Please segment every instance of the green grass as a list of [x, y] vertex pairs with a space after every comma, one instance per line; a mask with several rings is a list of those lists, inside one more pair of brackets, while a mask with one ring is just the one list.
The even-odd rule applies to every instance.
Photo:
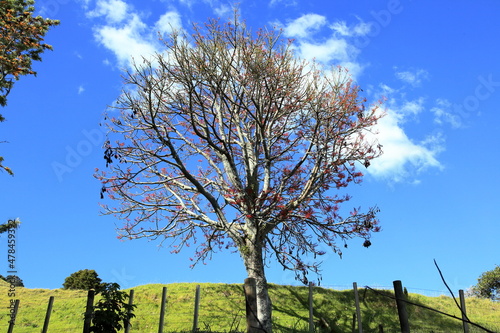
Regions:
[[[40, 332], [43, 325], [49, 297], [54, 295], [54, 301], [49, 328], [49, 332], [81, 332], [87, 292], [83, 291], [56, 290], [16, 288], [17, 297], [21, 302], [14, 332]], [[212, 284], [200, 284], [201, 291], [198, 326], [201, 332], [214, 332], [245, 331], [245, 308], [242, 285]], [[314, 316], [318, 332], [351, 332], [353, 317], [355, 310], [353, 290], [337, 291], [314, 287]], [[270, 293], [273, 303], [273, 321], [276, 332], [307, 332], [308, 324], [308, 287], [297, 287], [270, 285]], [[167, 309], [165, 319], [164, 332], [189, 332], [192, 328], [196, 284], [185, 283], [167, 284]], [[383, 324], [384, 332], [400, 332], [396, 306], [394, 301], [370, 290], [359, 289], [364, 332], [379, 332], [379, 325]], [[163, 284], [153, 284], [134, 287], [134, 302], [137, 306], [131, 332], [138, 332], [142, 333], [157, 332]], [[409, 306], [408, 310], [412, 332], [462, 332], [461, 322], [419, 307]], [[467, 312], [471, 320], [496, 332], [500, 332], [500, 303], [479, 299], [471, 298], [466, 301]], [[428, 297], [416, 294], [409, 294], [409, 300], [460, 317], [459, 311], [450, 297]], [[0, 332], [6, 332], [8, 325], [8, 287], [0, 285], [0, 317]], [[483, 331], [471, 327], [470, 333]], [[393, 295], [388, 291], [381, 291], [382, 294]]]

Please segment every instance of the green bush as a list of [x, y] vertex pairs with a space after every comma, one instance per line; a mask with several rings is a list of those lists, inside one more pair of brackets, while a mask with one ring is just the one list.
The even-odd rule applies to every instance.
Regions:
[[102, 280], [99, 278], [97, 273], [93, 270], [84, 269], [76, 272], [72, 274], [66, 278], [63, 284], [63, 289], [69, 289], [88, 290], [92, 289], [96, 290], [100, 287]]
[[125, 327], [130, 323], [130, 319], [136, 316], [132, 312], [136, 305], [129, 305], [126, 301], [129, 296], [126, 292], [120, 291], [120, 286], [116, 283], [102, 283], [96, 294], [101, 294], [101, 298], [95, 306], [92, 319], [92, 325], [89, 332], [100, 333], [115, 333]]
[[496, 301], [500, 300], [500, 266], [496, 266], [493, 270], [487, 271], [485, 272], [479, 277], [478, 282], [472, 289], [472, 294], [478, 297], [483, 298], [487, 298]]
[[5, 281], [11, 285], [18, 287], [24, 287], [23, 281], [16, 275], [7, 275], [7, 277], [0, 275], [0, 279], [4, 281]]

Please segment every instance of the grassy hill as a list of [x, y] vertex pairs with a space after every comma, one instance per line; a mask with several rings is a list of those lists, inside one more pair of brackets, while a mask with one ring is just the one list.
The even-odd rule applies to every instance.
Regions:
[[[16, 293], [21, 302], [14, 332], [40, 332], [43, 325], [49, 297], [54, 295], [54, 303], [48, 332], [81, 332], [83, 325], [82, 315], [84, 311], [87, 292], [80, 291], [16, 288]], [[224, 332], [245, 330], [245, 308], [242, 285], [212, 284], [200, 284], [201, 292], [198, 327], [201, 331]], [[352, 291], [337, 291], [314, 287], [314, 314], [319, 332], [352, 332], [353, 314], [355, 310], [354, 296]], [[270, 290], [274, 310], [273, 315], [276, 332], [307, 332], [308, 322], [308, 288], [276, 285], [271, 285]], [[359, 289], [364, 332], [379, 332], [379, 324], [383, 325], [384, 332], [399, 332], [399, 326], [395, 301], [382, 295], [391, 295], [391, 292], [383, 291], [379, 294], [369, 290]], [[192, 329], [195, 292], [196, 284], [180, 283], [167, 285], [167, 308], [165, 320], [164, 332], [187, 332]], [[134, 302], [137, 306], [131, 332], [149, 333], [158, 331], [158, 324], [162, 291], [163, 285], [153, 284], [134, 287]], [[408, 310], [412, 332], [462, 332], [461, 322], [419, 307], [409, 306]], [[471, 320], [496, 332], [500, 332], [500, 303], [481, 299], [469, 298], [466, 304], [468, 314]], [[428, 297], [416, 294], [409, 294], [409, 300], [415, 303], [425, 305], [460, 317], [460, 314], [450, 297]], [[8, 287], [0, 284], [0, 332], [6, 332], [8, 325]], [[482, 330], [471, 328], [470, 332], [482, 332]]]

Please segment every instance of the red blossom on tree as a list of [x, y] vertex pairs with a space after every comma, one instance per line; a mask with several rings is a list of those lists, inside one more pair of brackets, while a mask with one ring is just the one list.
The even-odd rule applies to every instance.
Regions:
[[117, 104], [109, 113], [121, 112], [121, 116], [111, 117], [109, 139], [106, 145], [105, 158], [109, 170], [97, 174], [103, 185], [103, 191], [119, 203], [117, 207], [103, 205], [105, 213], [128, 219], [121, 231], [125, 237], [171, 240], [174, 253], [191, 244], [196, 247], [193, 262], [209, 259], [213, 252], [225, 248], [233, 248], [240, 253], [249, 277], [257, 280], [258, 316], [267, 331], [271, 331], [271, 309], [264, 269], [266, 257], [273, 256], [286, 269], [293, 270], [301, 281], [308, 283], [308, 272], [318, 272], [318, 263], [311, 259], [325, 254], [320, 245], [325, 244], [338, 254], [349, 238], [358, 237], [365, 238], [365, 246], [369, 245], [370, 233], [378, 230], [375, 207], [366, 212], [356, 209], [347, 217], [341, 217], [340, 206], [351, 198], [341, 191], [350, 184], [360, 182], [363, 175], [356, 169], [380, 155], [380, 146], [366, 138], [381, 115], [377, 105], [367, 108], [358, 88], [342, 68], [324, 69], [316, 63], [305, 62], [294, 56], [291, 42], [282, 41], [279, 32], [265, 30], [253, 34], [237, 19], [232, 23], [221, 24], [215, 19], [202, 28], [195, 26], [191, 36], [175, 32], [164, 41], [166, 50], [152, 61], [146, 59], [125, 77], [126, 87]]

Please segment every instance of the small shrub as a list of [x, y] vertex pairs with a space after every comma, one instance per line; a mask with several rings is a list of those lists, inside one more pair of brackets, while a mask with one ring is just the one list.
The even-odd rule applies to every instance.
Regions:
[[500, 266], [496, 266], [493, 270], [487, 271], [485, 272], [479, 277], [478, 282], [472, 289], [472, 293], [476, 296], [482, 298], [486, 298], [490, 299], [494, 301], [500, 301]]
[[10, 285], [12, 285], [16, 287], [24, 287], [23, 281], [16, 275], [7, 275], [7, 277], [0, 275], [0, 279], [7, 282]]
[[96, 294], [100, 293], [102, 297], [94, 307], [94, 311], [92, 319], [92, 325], [89, 332], [100, 333], [115, 333], [128, 325], [131, 318], [136, 317], [132, 312], [136, 305], [129, 305], [126, 301], [129, 296], [126, 292], [120, 291], [120, 286], [116, 283], [103, 283], [97, 291]]
[[92, 289], [97, 290], [100, 286], [102, 280], [99, 278], [97, 273], [93, 270], [84, 269], [76, 272], [72, 274], [66, 278], [63, 284], [63, 289], [73, 289], [88, 290]]

